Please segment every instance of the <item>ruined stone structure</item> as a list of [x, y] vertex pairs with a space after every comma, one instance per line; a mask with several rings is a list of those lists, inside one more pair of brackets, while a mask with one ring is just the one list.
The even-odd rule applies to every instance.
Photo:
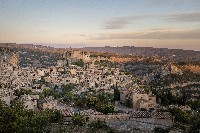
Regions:
[[85, 62], [90, 62], [91, 61], [90, 56], [91, 55], [87, 52], [82, 51], [78, 50], [71, 50], [65, 53], [66, 58], [71, 60], [74, 59], [81, 59]]

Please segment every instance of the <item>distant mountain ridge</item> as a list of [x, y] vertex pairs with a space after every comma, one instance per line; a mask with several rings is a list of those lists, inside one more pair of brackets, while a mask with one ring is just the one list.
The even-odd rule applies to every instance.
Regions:
[[110, 53], [114, 53], [120, 55], [127, 55], [140, 56], [149, 57], [158, 56], [163, 58], [172, 60], [177, 61], [175, 60], [182, 61], [180, 60], [187, 61], [195, 61], [200, 62], [200, 51], [189, 50], [175, 49], [162, 48], [144, 47], [138, 47], [130, 46], [116, 47], [107, 46], [103, 47], [84, 47], [83, 49], [84, 51], [93, 52], [99, 52]]
[[[140, 47], [128, 46], [116, 47], [107, 46], [103, 47], [90, 47], [76, 48], [72, 48], [90, 52], [96, 52], [109, 53], [113, 53], [119, 55], [130, 55], [134, 56], [151, 57], [155, 57], [157, 56], [163, 59], [165, 59], [173, 61], [181, 61], [188, 62], [186, 61], [193, 62], [200, 62], [200, 51], [189, 50], [175, 49], [162, 48], [144, 47]], [[71, 49], [69, 48], [56, 48], [48, 46], [39, 45], [29, 44], [25, 44], [7, 43], [0, 43], [0, 45], [1, 49], [8, 49], [12, 51], [28, 51], [26, 50], [45, 52], [60, 54], [62, 54], [66, 51]], [[1, 53], [5, 51], [3, 50], [0, 51], [2, 52]]]

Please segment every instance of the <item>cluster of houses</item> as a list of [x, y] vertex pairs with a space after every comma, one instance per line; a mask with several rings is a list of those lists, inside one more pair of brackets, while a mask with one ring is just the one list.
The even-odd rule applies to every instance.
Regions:
[[[127, 98], [131, 99], [132, 105], [132, 109], [135, 110], [146, 109], [144, 110], [156, 109], [157, 104], [156, 101], [156, 96], [147, 93], [136, 83], [134, 83], [134, 77], [131, 75], [127, 75], [118, 68], [112, 68], [99, 65], [98, 62], [108, 60], [106, 61], [111, 61], [110, 59], [102, 57], [91, 57], [89, 53], [77, 50], [72, 50], [65, 53], [62, 60], [58, 60], [57, 66], [46, 67], [41, 68], [25, 67], [19, 67], [19, 56], [15, 53], [11, 55], [7, 56], [2, 56], [0, 66], [0, 81], [1, 85], [0, 92], [0, 99], [6, 102], [6, 104], [10, 105], [10, 102], [15, 98], [14, 91], [18, 89], [25, 89], [30, 90], [36, 95], [22, 95], [19, 99], [23, 102], [25, 107], [28, 109], [36, 110], [41, 109], [55, 109], [59, 110], [66, 116], [72, 116], [74, 113], [73, 107], [68, 106], [60, 102], [52, 97], [47, 97], [43, 99], [41, 103], [38, 102], [40, 98], [38, 93], [42, 93], [44, 89], [50, 89], [50, 85], [55, 85], [59, 86], [68, 84], [70, 83], [75, 84], [79, 87], [73, 93], [80, 94], [90, 89], [97, 91], [101, 91], [113, 94], [114, 92], [112, 86], [118, 86], [120, 93], [120, 100], [122, 103], [126, 101]], [[85, 64], [84, 67], [73, 64], [78, 60], [82, 60]], [[81, 114], [100, 114], [95, 112], [90, 110], [89, 113], [82, 111]]]

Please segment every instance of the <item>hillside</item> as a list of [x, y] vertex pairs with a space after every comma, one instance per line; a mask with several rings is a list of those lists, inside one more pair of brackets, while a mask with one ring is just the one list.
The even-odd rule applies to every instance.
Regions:
[[161, 57], [164, 59], [166, 59], [176, 61], [195, 61], [200, 62], [200, 52], [198, 51], [191, 50], [173, 49], [162, 48], [144, 47], [136, 47], [132, 46], [114, 47], [107, 46], [105, 47], [84, 47], [83, 50], [93, 52], [101, 52], [114, 53], [120, 55], [129, 55], [138, 56], [151, 57], [156, 56]]

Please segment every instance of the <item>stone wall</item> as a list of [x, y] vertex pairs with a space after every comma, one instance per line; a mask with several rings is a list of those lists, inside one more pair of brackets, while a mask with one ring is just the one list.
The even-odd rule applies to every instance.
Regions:
[[139, 130], [143, 130], [152, 131], [155, 127], [165, 128], [163, 129], [171, 127], [173, 124], [173, 120], [172, 115], [168, 112], [156, 112], [138, 111], [132, 111], [134, 112], [130, 112], [127, 114], [124, 113], [120, 114], [101, 115], [90, 115], [89, 121], [91, 122], [94, 121], [101, 120], [99, 121], [104, 121], [110, 126], [121, 131], [132, 131], [137, 129]]

